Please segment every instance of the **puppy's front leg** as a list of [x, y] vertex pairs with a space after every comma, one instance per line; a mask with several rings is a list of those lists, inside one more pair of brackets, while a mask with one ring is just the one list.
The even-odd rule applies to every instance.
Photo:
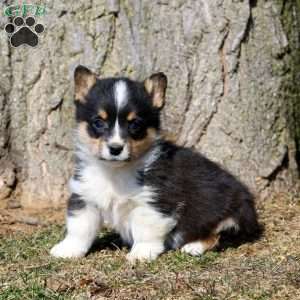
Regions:
[[174, 219], [166, 217], [161, 214], [151, 207], [137, 207], [131, 214], [131, 221], [130, 223], [131, 227], [131, 231], [133, 239], [133, 245], [127, 257], [129, 261], [133, 262], [137, 260], [146, 260], [148, 261], [156, 259], [165, 249], [164, 244], [166, 236], [174, 227], [176, 223]]
[[67, 234], [64, 240], [60, 242], [53, 247], [50, 252], [52, 256], [65, 258], [80, 257], [84, 256], [90, 248], [96, 236], [101, 224], [100, 212], [98, 208], [95, 206], [82, 200], [79, 195], [73, 193], [69, 200], [68, 204], [66, 224], [67, 228]]

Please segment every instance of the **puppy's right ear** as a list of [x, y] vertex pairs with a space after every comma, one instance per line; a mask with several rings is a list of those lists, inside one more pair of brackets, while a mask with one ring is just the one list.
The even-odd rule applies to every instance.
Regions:
[[75, 99], [76, 101], [85, 102], [85, 98], [91, 88], [95, 85], [96, 81], [96, 74], [95, 74], [87, 68], [83, 66], [79, 65], [80, 66], [77, 66], [74, 73], [75, 89]]

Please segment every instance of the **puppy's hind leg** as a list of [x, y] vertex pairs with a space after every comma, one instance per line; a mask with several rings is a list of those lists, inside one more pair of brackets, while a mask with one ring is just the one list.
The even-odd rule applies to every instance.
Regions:
[[199, 240], [185, 244], [181, 249], [182, 252], [189, 254], [193, 256], [198, 256], [203, 254], [204, 252], [213, 248], [218, 244], [219, 239], [219, 235], [213, 235], [207, 239]]
[[68, 258], [77, 257], [81, 257], [85, 255], [88, 251], [92, 244], [96, 236], [98, 231], [101, 224], [100, 216], [100, 212], [98, 208], [94, 206], [83, 201], [78, 194], [72, 194], [71, 198], [69, 199], [68, 206], [66, 225], [67, 225], [67, 234], [64, 240], [60, 242], [51, 249], [50, 254], [56, 257]]

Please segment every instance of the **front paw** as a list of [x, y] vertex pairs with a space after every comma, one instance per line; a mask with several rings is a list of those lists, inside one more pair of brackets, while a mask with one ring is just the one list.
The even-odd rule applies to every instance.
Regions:
[[126, 257], [129, 262], [133, 263], [139, 260], [140, 261], [150, 261], [154, 260], [164, 251], [164, 247], [162, 243], [160, 242], [156, 242], [152, 243], [148, 242], [143, 242], [145, 243], [138, 243], [133, 246], [131, 250], [127, 255]]
[[80, 242], [80, 241], [69, 239], [64, 239], [64, 240], [55, 245], [50, 251], [50, 254], [55, 257], [65, 258], [69, 258], [84, 257], [88, 250], [85, 246], [84, 248]]

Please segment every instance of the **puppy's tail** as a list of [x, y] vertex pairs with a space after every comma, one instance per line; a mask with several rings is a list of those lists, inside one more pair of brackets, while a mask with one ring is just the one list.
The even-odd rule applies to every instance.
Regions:
[[243, 241], [246, 241], [251, 242], [256, 240], [260, 238], [263, 233], [264, 229], [262, 225], [258, 222], [258, 217], [255, 209], [254, 200], [252, 196], [253, 195], [249, 195], [245, 201], [243, 201], [241, 206], [236, 215], [236, 219], [239, 226], [239, 230], [238, 234]]
[[250, 201], [245, 201], [240, 209], [236, 211], [234, 218], [237, 226], [232, 227], [227, 230], [221, 232], [220, 241], [218, 248], [218, 250], [223, 250], [229, 247], [237, 247], [244, 243], [250, 242], [250, 243], [255, 241], [259, 239], [262, 235], [264, 231], [264, 227], [258, 222], [257, 214], [255, 210], [254, 204], [250, 198]]
[[258, 219], [257, 214], [255, 210], [254, 205], [249, 205], [247, 202], [241, 209], [240, 213], [239, 218], [240, 236], [246, 241], [252, 242], [260, 238], [263, 233], [264, 229], [262, 225], [258, 222]]

